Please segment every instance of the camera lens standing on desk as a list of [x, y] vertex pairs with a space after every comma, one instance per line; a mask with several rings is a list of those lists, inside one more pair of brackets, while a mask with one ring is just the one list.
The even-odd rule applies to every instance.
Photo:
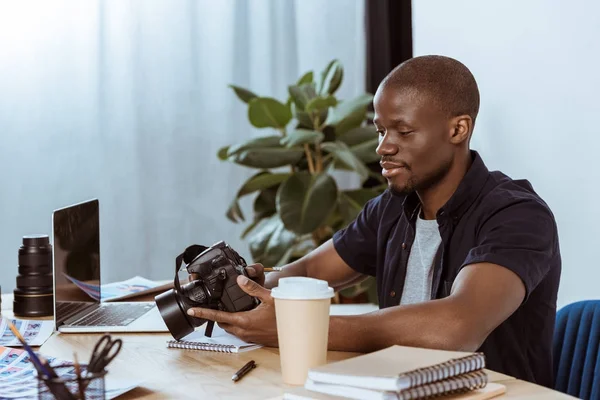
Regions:
[[29, 235], [23, 237], [22, 242], [23, 243], [18, 252], [18, 260], [19, 264], [18, 269], [19, 274], [16, 279], [16, 287], [14, 291], [13, 314], [18, 317], [41, 317], [53, 315], [53, 288], [52, 265], [52, 248], [47, 235]]

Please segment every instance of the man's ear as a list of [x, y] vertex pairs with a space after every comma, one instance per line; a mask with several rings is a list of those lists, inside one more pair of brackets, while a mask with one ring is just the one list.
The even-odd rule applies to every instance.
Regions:
[[450, 139], [451, 143], [455, 144], [459, 144], [468, 140], [472, 131], [473, 126], [473, 122], [472, 118], [468, 115], [462, 115], [456, 117], [451, 120], [451, 135]]

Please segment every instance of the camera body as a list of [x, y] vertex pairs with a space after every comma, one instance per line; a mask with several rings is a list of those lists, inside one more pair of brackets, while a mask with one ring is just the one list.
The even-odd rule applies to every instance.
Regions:
[[[229, 312], [237, 312], [250, 310], [256, 307], [259, 303], [258, 299], [245, 293], [237, 284], [237, 276], [242, 275], [248, 276], [245, 269], [247, 265], [244, 259], [234, 250], [224, 242], [220, 241], [208, 248], [204, 246], [190, 246], [176, 260], [176, 272], [174, 282], [174, 288], [155, 297], [155, 301], [158, 307], [162, 317], [173, 337], [178, 340], [184, 337], [203, 324], [207, 322], [206, 336], [210, 336], [214, 322], [188, 316], [186, 311], [193, 307], [209, 308]], [[180, 285], [178, 274], [183, 260], [187, 271], [193, 279], [184, 285]]]

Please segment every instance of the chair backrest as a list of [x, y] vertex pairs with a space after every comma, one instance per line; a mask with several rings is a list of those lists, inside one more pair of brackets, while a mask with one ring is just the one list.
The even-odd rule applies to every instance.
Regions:
[[554, 388], [559, 391], [583, 399], [600, 399], [600, 300], [587, 300], [570, 304], [559, 310], [557, 314], [555, 332], [553, 340], [554, 366], [555, 383]]

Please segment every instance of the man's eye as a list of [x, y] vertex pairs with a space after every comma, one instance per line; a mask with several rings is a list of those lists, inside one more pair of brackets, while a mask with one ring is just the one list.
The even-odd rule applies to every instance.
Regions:
[[401, 131], [399, 132], [401, 136], [405, 136], [408, 135], [414, 131]]

